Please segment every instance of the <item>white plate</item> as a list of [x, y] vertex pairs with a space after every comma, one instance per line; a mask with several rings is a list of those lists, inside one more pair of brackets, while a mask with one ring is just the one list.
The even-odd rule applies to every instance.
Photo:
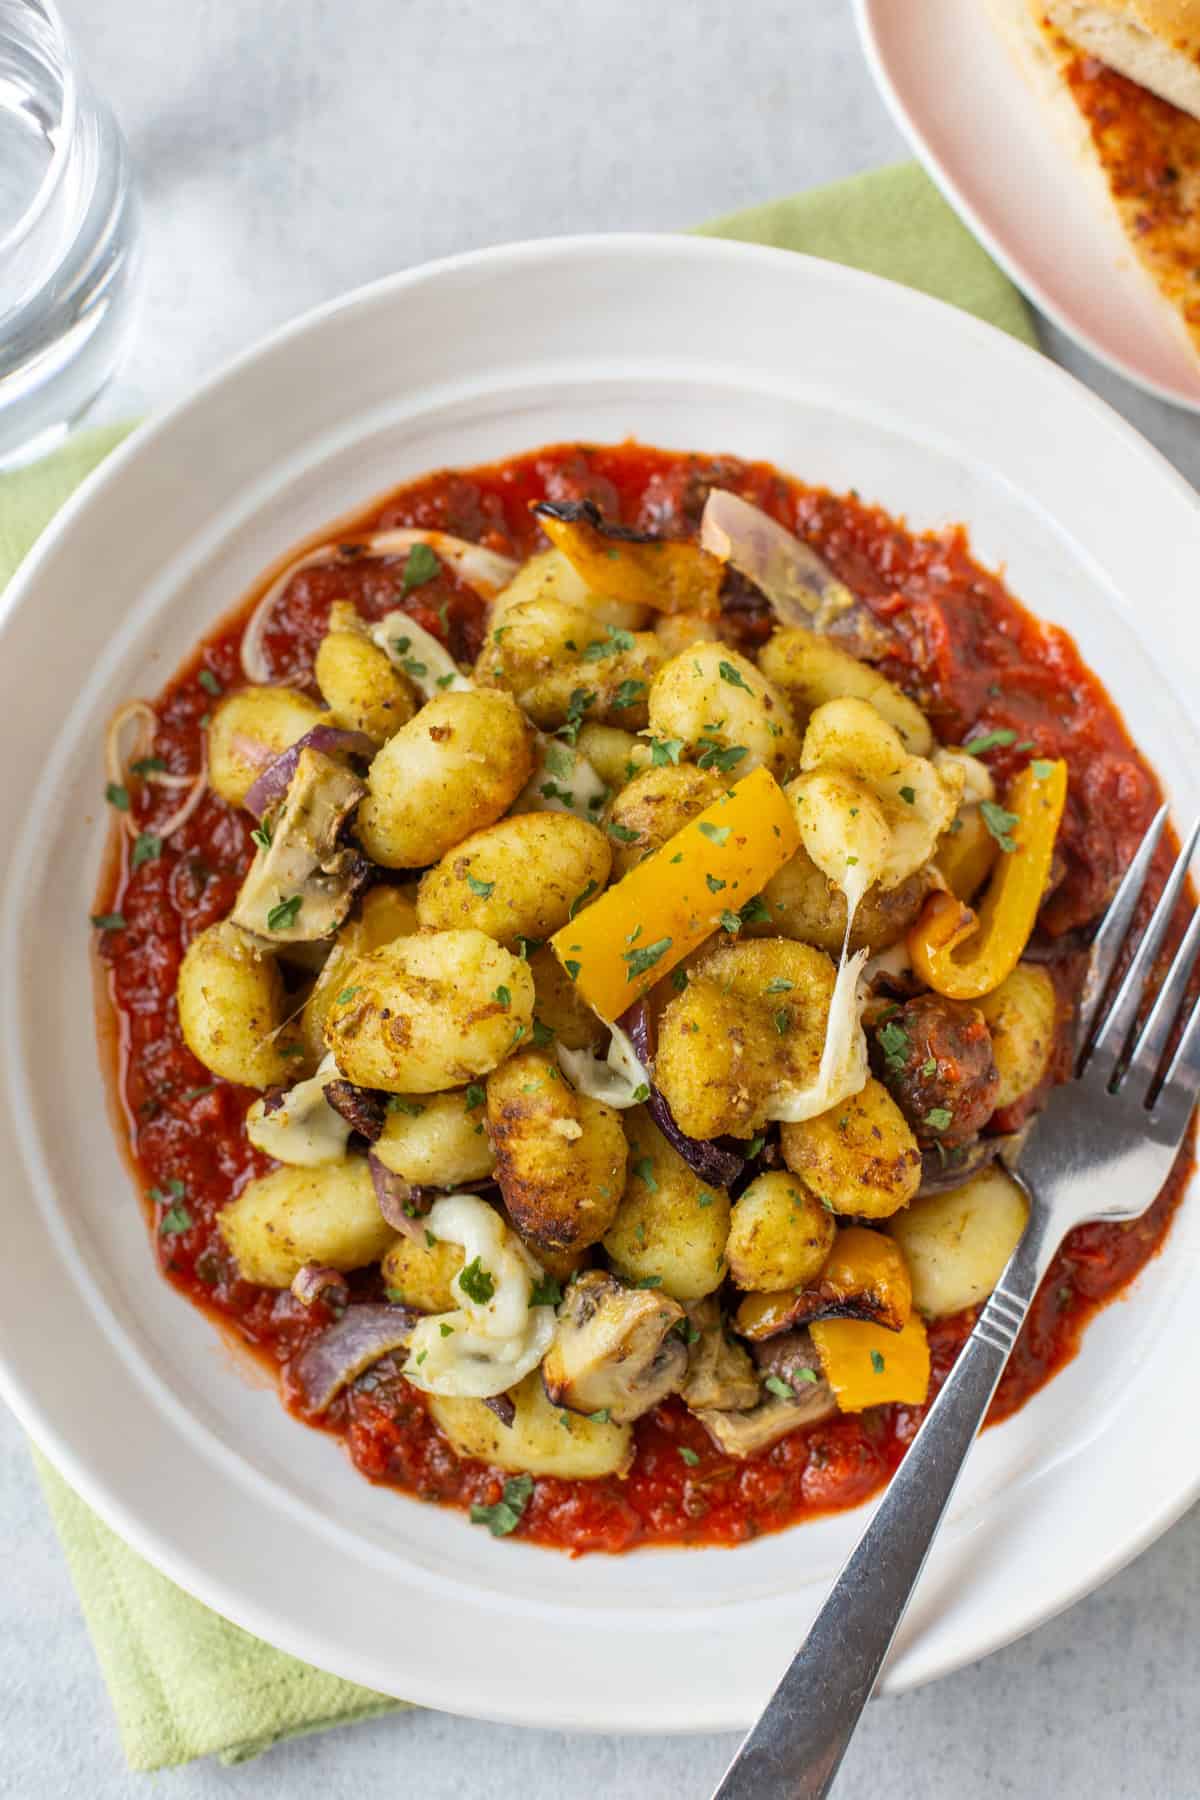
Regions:
[[[858, 1511], [729, 1550], [568, 1559], [515, 1542], [497, 1542], [460, 1516], [368, 1485], [332, 1440], [291, 1420], [272, 1391], [246, 1384], [208, 1323], [159, 1278], [106, 1114], [91, 1032], [86, 919], [103, 838], [100, 750], [103, 720], [124, 696], [152, 692], [264, 564], [321, 523], [419, 471], [522, 451], [551, 440], [623, 437], [771, 459], [806, 479], [861, 491], [925, 528], [966, 519], [983, 560], [1006, 563], [1017, 594], [1076, 633], [1085, 655], [1113, 686], [1134, 732], [1188, 809], [1197, 802], [1197, 739], [1170, 687], [1200, 671], [1192, 572], [1200, 562], [1200, 509], [1190, 489], [1118, 417], [1050, 363], [962, 313], [838, 265], [721, 241], [634, 237], [541, 242], [470, 255], [381, 282], [282, 331], [130, 440], [65, 508], [9, 590], [0, 629], [4, 690], [0, 840], [11, 849], [2, 920], [0, 1164], [7, 1171], [0, 1353], [4, 1393], [71, 1483], [138, 1550], [198, 1597], [278, 1646], [368, 1686], [459, 1712], [553, 1727], [676, 1730], [744, 1727], [763, 1701], [865, 1517]], [[1188, 1420], [1200, 1373], [1194, 1301], [1200, 1208], [1189, 1205], [1132, 1296], [1090, 1329], [1083, 1355], [1034, 1402], [979, 1444], [890, 1668], [892, 1690], [934, 1677], [1010, 1639], [1095, 1585], [1172, 1521], [1200, 1487], [1200, 1440]], [[1153, 664], [1142, 643], [1167, 634], [1170, 658]]]
[[898, 124], [946, 197], [997, 261], [1043, 312], [1100, 361], [1150, 392], [1193, 411], [1200, 410], [1200, 365], [1166, 307], [1139, 269], [1115, 215], [1064, 146], [1054, 120], [989, 20], [979, 0], [854, 0], [858, 28], [872, 73]]

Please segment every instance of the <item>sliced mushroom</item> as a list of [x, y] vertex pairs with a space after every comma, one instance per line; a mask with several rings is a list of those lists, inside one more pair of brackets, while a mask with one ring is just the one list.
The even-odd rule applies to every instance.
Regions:
[[699, 1334], [690, 1342], [687, 1376], [681, 1391], [682, 1398], [692, 1410], [744, 1411], [756, 1406], [760, 1398], [759, 1382], [749, 1355], [744, 1348], [727, 1338], [719, 1305], [713, 1296], [688, 1303], [685, 1309], [693, 1331]]
[[708, 1408], [695, 1410], [695, 1415], [719, 1450], [739, 1461], [757, 1454], [795, 1430], [818, 1422], [838, 1411], [834, 1395], [822, 1376], [815, 1348], [808, 1332], [794, 1332], [754, 1347], [766, 1390], [758, 1405], [749, 1411], [735, 1412]]
[[337, 846], [341, 829], [366, 790], [363, 782], [341, 763], [307, 746], [301, 753], [281, 810], [265, 819], [261, 829], [270, 842], [261, 844], [243, 883], [232, 916], [236, 924], [278, 944], [304, 943], [328, 937], [343, 921], [370, 866], [356, 850]]
[[687, 1373], [688, 1349], [675, 1329], [686, 1317], [677, 1301], [653, 1290], [628, 1287], [609, 1273], [592, 1269], [573, 1279], [558, 1314], [554, 1338], [542, 1366], [543, 1384], [551, 1402], [587, 1416], [603, 1412], [614, 1424], [630, 1423], [680, 1387]]

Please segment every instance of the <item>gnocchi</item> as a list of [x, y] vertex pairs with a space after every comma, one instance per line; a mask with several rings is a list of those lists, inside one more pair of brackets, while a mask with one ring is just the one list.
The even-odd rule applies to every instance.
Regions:
[[214, 709], [207, 733], [209, 782], [216, 793], [234, 807], [240, 807], [253, 784], [273, 760], [323, 720], [321, 708], [299, 691], [284, 687], [248, 686], [224, 697]]
[[892, 1215], [914, 1198], [921, 1181], [921, 1156], [917, 1141], [898, 1106], [880, 1082], [870, 1076], [862, 1090], [825, 1113], [797, 1124], [785, 1124], [781, 1129], [781, 1143], [786, 1164], [822, 1202], [838, 1213], [878, 1219]]
[[303, 1047], [288, 1029], [284, 984], [274, 957], [259, 941], [228, 919], [207, 927], [191, 943], [182, 960], [177, 978], [176, 993], [181, 1032], [190, 1051], [217, 1077], [258, 1089], [284, 1082], [297, 1072], [297, 1061], [304, 1059]]
[[510, 817], [465, 838], [421, 879], [416, 911], [421, 926], [432, 929], [472, 928], [484, 932], [513, 950], [524, 940], [544, 941], [563, 925], [582, 896], [600, 891], [607, 882], [613, 859], [608, 840], [598, 827], [568, 812], [538, 812]]
[[358, 1085], [396, 1094], [432, 1093], [460, 1086], [491, 1071], [529, 1035], [532, 1023], [533, 981], [527, 964], [478, 930], [470, 929], [416, 934], [358, 958], [347, 971], [347, 986], [336, 996], [326, 1016], [325, 1038], [343, 1075]]
[[980, 1303], [991, 1293], [1024, 1232], [1029, 1207], [1022, 1189], [1004, 1169], [993, 1166], [952, 1191], [922, 1197], [890, 1220], [888, 1228], [903, 1253], [911, 1279], [913, 1304], [922, 1314], [934, 1318], [948, 1316]]
[[373, 760], [367, 777], [368, 793], [358, 808], [357, 831], [364, 850], [372, 860], [388, 868], [421, 868], [438, 860], [471, 833], [495, 822], [517, 798], [532, 769], [532, 731], [510, 696], [495, 692], [446, 692], [435, 697], [386, 742]]
[[353, 1157], [339, 1163], [307, 1168], [282, 1166], [251, 1180], [219, 1216], [219, 1230], [244, 1280], [279, 1289], [288, 1288], [301, 1267], [311, 1262], [347, 1272], [380, 1260], [395, 1234], [382, 1218], [365, 1157]]
[[726, 1189], [701, 1181], [663, 1136], [644, 1107], [638, 1107], [624, 1114], [629, 1151], [628, 1176], [619, 1208], [603, 1239], [603, 1248], [619, 1272], [632, 1282], [652, 1282], [666, 1294], [680, 1301], [695, 1301], [718, 1290], [727, 1272], [726, 1245], [730, 1227], [730, 1200]]
[[527, 1241], [553, 1249], [577, 1249], [600, 1240], [615, 1217], [625, 1182], [627, 1151], [625, 1136], [618, 1113], [570, 1087], [552, 1054], [532, 1049], [516, 1055], [490, 1076], [487, 1085], [488, 1128], [495, 1153], [495, 1174], [513, 1223]]
[[786, 698], [745, 656], [717, 642], [702, 641], [668, 661], [655, 678], [649, 697], [649, 723], [652, 736], [663, 741], [680, 740], [703, 768], [710, 761], [722, 772], [742, 776], [762, 765], [781, 778], [798, 765], [800, 746]]

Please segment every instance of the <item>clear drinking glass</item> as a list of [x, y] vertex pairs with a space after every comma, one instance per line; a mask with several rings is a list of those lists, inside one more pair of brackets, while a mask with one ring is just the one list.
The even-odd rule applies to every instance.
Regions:
[[50, 449], [95, 398], [114, 372], [130, 323], [137, 280], [139, 211], [128, 151], [112, 114], [92, 91], [75, 59], [53, 0], [0, 0], [0, 467]]

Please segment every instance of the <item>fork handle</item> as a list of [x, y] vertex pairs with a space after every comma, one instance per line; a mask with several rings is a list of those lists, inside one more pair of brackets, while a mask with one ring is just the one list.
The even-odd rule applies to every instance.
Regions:
[[845, 1564], [805, 1640], [713, 1796], [713, 1800], [817, 1800], [828, 1793], [913, 1592], [972, 1445], [1035, 1293], [1043, 1262], [1044, 1215], [1034, 1203], [1029, 1226], [855, 1550]]

